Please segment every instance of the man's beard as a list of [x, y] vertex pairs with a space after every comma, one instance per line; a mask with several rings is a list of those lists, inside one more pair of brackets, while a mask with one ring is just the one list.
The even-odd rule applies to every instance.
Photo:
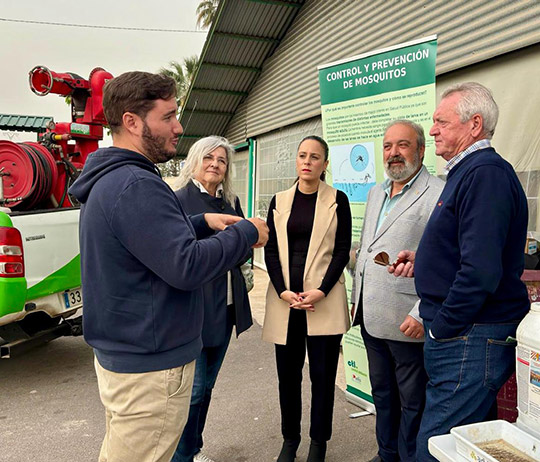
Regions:
[[[421, 163], [420, 156], [418, 152], [416, 152], [412, 162], [408, 162], [403, 156], [399, 155], [388, 158], [384, 165], [385, 171], [388, 177], [393, 181], [401, 181], [410, 178], [419, 168]], [[391, 162], [397, 160], [404, 162], [404, 164], [398, 164], [390, 165]]]
[[144, 155], [154, 163], [162, 163], [170, 160], [176, 156], [176, 151], [169, 151], [166, 149], [167, 139], [162, 136], [154, 136], [146, 122], [143, 122], [142, 143], [143, 143]]

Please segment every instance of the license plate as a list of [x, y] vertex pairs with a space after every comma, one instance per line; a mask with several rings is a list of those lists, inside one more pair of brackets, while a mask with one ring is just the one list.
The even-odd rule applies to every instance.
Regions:
[[66, 309], [82, 305], [83, 301], [82, 296], [82, 291], [79, 287], [78, 289], [69, 290], [65, 292], [64, 293], [64, 300]]

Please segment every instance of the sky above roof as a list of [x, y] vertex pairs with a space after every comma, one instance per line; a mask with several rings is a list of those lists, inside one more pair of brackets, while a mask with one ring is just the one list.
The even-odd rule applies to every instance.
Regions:
[[[93, 67], [102, 67], [116, 76], [129, 70], [141, 70], [155, 72], [173, 60], [181, 62], [183, 58], [195, 54], [200, 55], [206, 37], [206, 33], [168, 32], [156, 32], [61, 26], [7, 21], [5, 19], [99, 26], [196, 31], [196, 17], [195, 10], [200, 0], [94, 0], [90, 2], [58, 0], [2, 0], [0, 11], [0, 60], [2, 64], [0, 72], [0, 113], [51, 116], [58, 122], [70, 120], [69, 108], [61, 97], [54, 95], [39, 97], [32, 93], [28, 84], [28, 73], [35, 65], [43, 65], [56, 72], [73, 72], [87, 79]], [[27, 137], [23, 134], [13, 141], [25, 141]]]

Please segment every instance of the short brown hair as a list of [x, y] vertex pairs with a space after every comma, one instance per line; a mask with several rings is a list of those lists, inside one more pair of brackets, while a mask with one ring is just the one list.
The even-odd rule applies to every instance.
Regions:
[[153, 108], [156, 100], [160, 99], [167, 100], [176, 96], [176, 85], [173, 79], [164, 75], [138, 71], [133, 71], [122, 74], [110, 80], [105, 84], [103, 92], [103, 103], [104, 113], [112, 133], [118, 133], [122, 123], [122, 117], [127, 112], [133, 113], [144, 119], [149, 111]]

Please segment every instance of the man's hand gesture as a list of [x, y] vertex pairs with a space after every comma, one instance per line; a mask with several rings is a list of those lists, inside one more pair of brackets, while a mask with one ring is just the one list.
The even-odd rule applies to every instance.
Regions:
[[259, 237], [257, 243], [252, 247], [257, 248], [264, 247], [268, 241], [269, 231], [268, 227], [265, 221], [259, 218], [248, 218], [247, 220], [251, 222], [257, 229]]
[[392, 274], [397, 277], [407, 277], [411, 278], [414, 277], [414, 268], [415, 252], [408, 250], [403, 250], [398, 253], [397, 258], [405, 260], [407, 261], [398, 264], [395, 268], [392, 264], [387, 267], [388, 272]]
[[238, 216], [226, 214], [214, 213], [205, 213], [204, 218], [209, 228], [215, 231], [220, 231], [224, 230], [227, 226], [231, 225], [243, 219]]

